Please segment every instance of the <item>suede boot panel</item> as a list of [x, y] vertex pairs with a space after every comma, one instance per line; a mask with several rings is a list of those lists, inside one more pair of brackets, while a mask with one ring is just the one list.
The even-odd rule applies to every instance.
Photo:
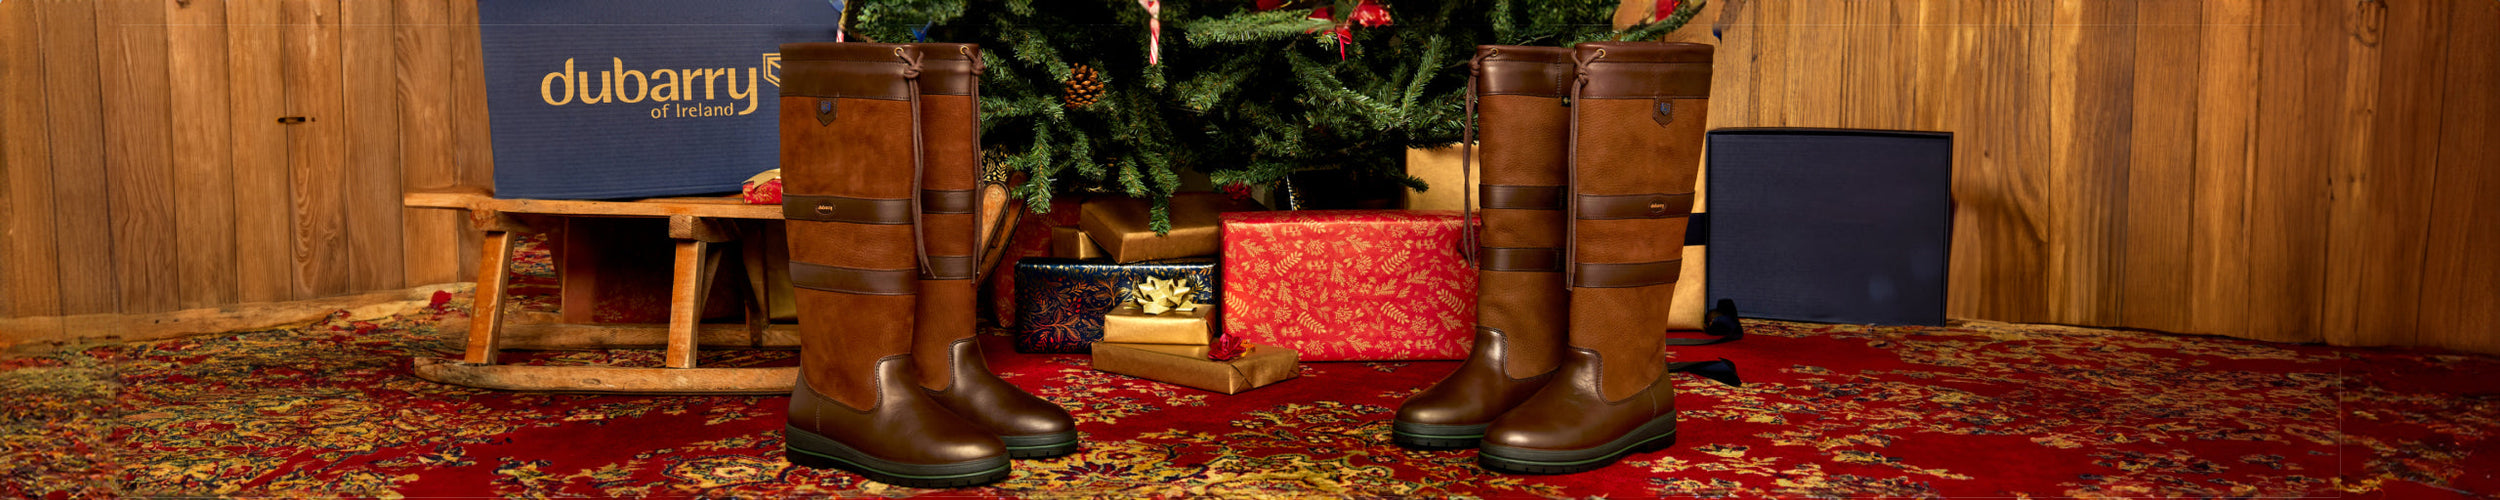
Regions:
[[887, 270], [912, 270], [917, 267], [911, 243], [911, 225], [881, 225], [802, 221], [785, 221], [791, 261], [856, 269]]
[[1479, 276], [1479, 326], [1498, 330], [1509, 347], [1503, 350], [1498, 367], [1507, 378], [1522, 379], [1549, 373], [1559, 365], [1566, 330], [1568, 297], [1563, 291], [1563, 275], [1557, 272], [1516, 272], [1480, 271]]
[[1516, 95], [1484, 96], [1479, 103], [1479, 156], [1484, 185], [1563, 186], [1566, 182], [1565, 171], [1568, 110], [1558, 96], [1548, 97]]
[[1683, 254], [1683, 239], [1689, 218], [1680, 217], [1645, 220], [1576, 220], [1578, 263], [1583, 264], [1629, 264], [1679, 260]]
[[[780, 116], [780, 147], [785, 193], [801, 195], [822, 195], [882, 199], [909, 199], [912, 194], [908, 178], [911, 168], [912, 143], [909, 134], [896, 134], [893, 129], [909, 125], [911, 106], [905, 101], [842, 98], [782, 97]], [[818, 122], [817, 113], [822, 99], [833, 100], [837, 119], [828, 124]]]
[[921, 374], [920, 386], [932, 391], [943, 390], [953, 383], [953, 378], [957, 372], [951, 349], [957, 340], [972, 339], [976, 332], [976, 313], [971, 305], [976, 299], [976, 288], [971, 280], [922, 280], [911, 352]]
[[1571, 332], [1569, 338], [1569, 347], [1589, 351], [1606, 362], [1605, 370], [1595, 376], [1606, 400], [1612, 401], [1627, 397], [1662, 378], [1666, 374], [1663, 354], [1664, 326], [1669, 310], [1664, 306], [1672, 300], [1674, 287], [1670, 284], [1631, 288], [1577, 288], [1573, 290], [1570, 305]]
[[[1581, 194], [1604, 195], [1635, 195], [1659, 193], [1691, 193], [1699, 167], [1706, 110], [1706, 99], [1682, 99], [1675, 105], [1673, 121], [1666, 125], [1659, 124], [1652, 115], [1656, 113], [1655, 102], [1649, 99], [1584, 99], [1573, 104], [1580, 129], [1575, 146], [1578, 165], [1583, 169], [1573, 190]], [[1680, 213], [1688, 211], [1689, 207], [1671, 207]]]
[[978, 123], [972, 118], [975, 106], [970, 96], [925, 95], [921, 99], [923, 142], [926, 166], [923, 177], [923, 188], [929, 190], [971, 190], [977, 188], [979, 169]]
[[1559, 253], [1564, 238], [1562, 210], [1553, 210], [1484, 209], [1476, 213], [1482, 226], [1479, 233], [1479, 244], [1486, 247], [1503, 248], [1537, 248], [1552, 249]]
[[[877, 360], [910, 352], [909, 337], [902, 335], [860, 335], [860, 331], [870, 330], [896, 332], [908, 331], [914, 319], [907, 312], [912, 309], [913, 297], [846, 294], [798, 288], [794, 295], [803, 320], [799, 324], [803, 373], [807, 382], [825, 395], [855, 409], [866, 409], [876, 404], [876, 383], [873, 377]], [[837, 319], [816, 311], [851, 311]]]

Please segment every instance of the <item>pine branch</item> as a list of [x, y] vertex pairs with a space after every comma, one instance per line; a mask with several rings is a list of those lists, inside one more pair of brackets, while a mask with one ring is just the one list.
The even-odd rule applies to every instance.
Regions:
[[1312, 9], [1280, 9], [1263, 12], [1254, 12], [1228, 17], [1207, 19], [1187, 23], [1180, 28], [1187, 33], [1186, 39], [1191, 44], [1199, 46], [1285, 39], [1316, 30], [1334, 28], [1334, 21], [1308, 18]]

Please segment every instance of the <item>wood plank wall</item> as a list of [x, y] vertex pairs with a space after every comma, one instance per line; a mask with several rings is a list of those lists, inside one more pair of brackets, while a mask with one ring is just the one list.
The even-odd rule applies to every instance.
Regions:
[[263, 302], [301, 300], [472, 279], [476, 236], [452, 212], [405, 210], [398, 205], [401, 191], [492, 184], [474, 0], [97, 0], [17, 0], [0, 2], [0, 197], [0, 317], [44, 317], [110, 313], [137, 314]]
[[[2500, 248], [2500, 58], [2500, 1], [2470, 0], [2327, 2], [2060, 0], [1981, 2], [1950, 0], [1718, 1], [1720, 58], [1713, 126], [1857, 127], [1955, 131], [1957, 217], [1950, 312], [1955, 317], [2141, 328], [2287, 341], [2439, 346], [2500, 353]], [[14, 0], [0, 9], [0, 287], [0, 318], [126, 313], [299, 299], [471, 279], [479, 241], [452, 212], [399, 209], [397, 191], [492, 185], [475, 0]]]
[[2121, 327], [2347, 345], [2424, 345], [2500, 353], [2500, 214], [2500, 11], [2500, 2], [2482, 0], [2256, 1], [2061, 0], [2002, 2], [1947, 0], [1794, 1], [1722, 0], [1713, 126], [1902, 128], [1956, 133], [1955, 220], [1949, 313], [1955, 317]]

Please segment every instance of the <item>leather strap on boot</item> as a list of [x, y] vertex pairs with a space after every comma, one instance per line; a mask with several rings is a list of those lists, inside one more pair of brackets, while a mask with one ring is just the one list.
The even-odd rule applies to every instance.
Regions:
[[925, 173], [925, 149], [922, 129], [923, 119], [920, 107], [921, 86], [920, 75], [923, 69], [920, 52], [904, 47], [896, 47], [893, 52], [907, 64], [903, 74], [908, 86], [907, 100], [910, 109], [913, 165], [910, 193], [911, 199], [911, 219], [914, 242], [920, 272], [924, 277], [932, 274], [933, 268], [930, 263], [925, 240], [925, 230], [921, 215], [925, 209], [922, 177]]

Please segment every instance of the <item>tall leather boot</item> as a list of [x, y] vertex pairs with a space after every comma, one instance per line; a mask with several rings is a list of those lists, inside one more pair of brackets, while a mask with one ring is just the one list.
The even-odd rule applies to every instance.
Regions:
[[975, 44], [913, 44], [923, 55], [919, 104], [924, 165], [920, 222], [923, 226], [930, 273], [919, 276], [920, 291], [912, 352], [921, 375], [919, 386], [944, 407], [1001, 438], [1011, 458], [1039, 458], [1066, 455], [1079, 449], [1073, 419], [1065, 410], [998, 378], [987, 369], [975, 334], [977, 313], [976, 274], [982, 235], [978, 226], [979, 155], [977, 89], [983, 65]]
[[1557, 378], [1489, 426], [1479, 454], [1480, 465], [1490, 470], [1515, 473], [1573, 473], [1604, 467], [1630, 452], [1660, 449], [1673, 443], [1676, 429], [1675, 392], [1662, 350], [1673, 296], [1703, 139], [1713, 48], [1708, 45], [1646, 42], [1598, 42], [1574, 46], [1578, 74], [1572, 93], [1565, 274], [1570, 287], [1568, 343]]
[[1476, 255], [1479, 277], [1476, 341], [1467, 360], [1453, 374], [1404, 402], [1392, 426], [1393, 441], [1406, 447], [1432, 449], [1475, 447], [1491, 422], [1529, 397], [1553, 377], [1562, 356], [1567, 306], [1561, 266], [1568, 109], [1563, 100], [1575, 75], [1570, 48], [1482, 45], [1471, 63], [1470, 120], [1481, 114], [1482, 176], [1482, 231]]
[[802, 375], [792, 393], [785, 443], [788, 460], [800, 466], [846, 469], [883, 483], [924, 488], [981, 485], [1004, 479], [1011, 471], [1003, 442], [986, 429], [955, 414], [919, 389], [922, 376], [912, 357], [922, 275], [933, 267], [920, 250], [926, 225], [918, 223], [921, 188], [919, 77], [925, 70], [922, 53], [904, 44], [808, 43], [782, 45], [783, 69], [779, 121], [791, 274], [800, 315]]

